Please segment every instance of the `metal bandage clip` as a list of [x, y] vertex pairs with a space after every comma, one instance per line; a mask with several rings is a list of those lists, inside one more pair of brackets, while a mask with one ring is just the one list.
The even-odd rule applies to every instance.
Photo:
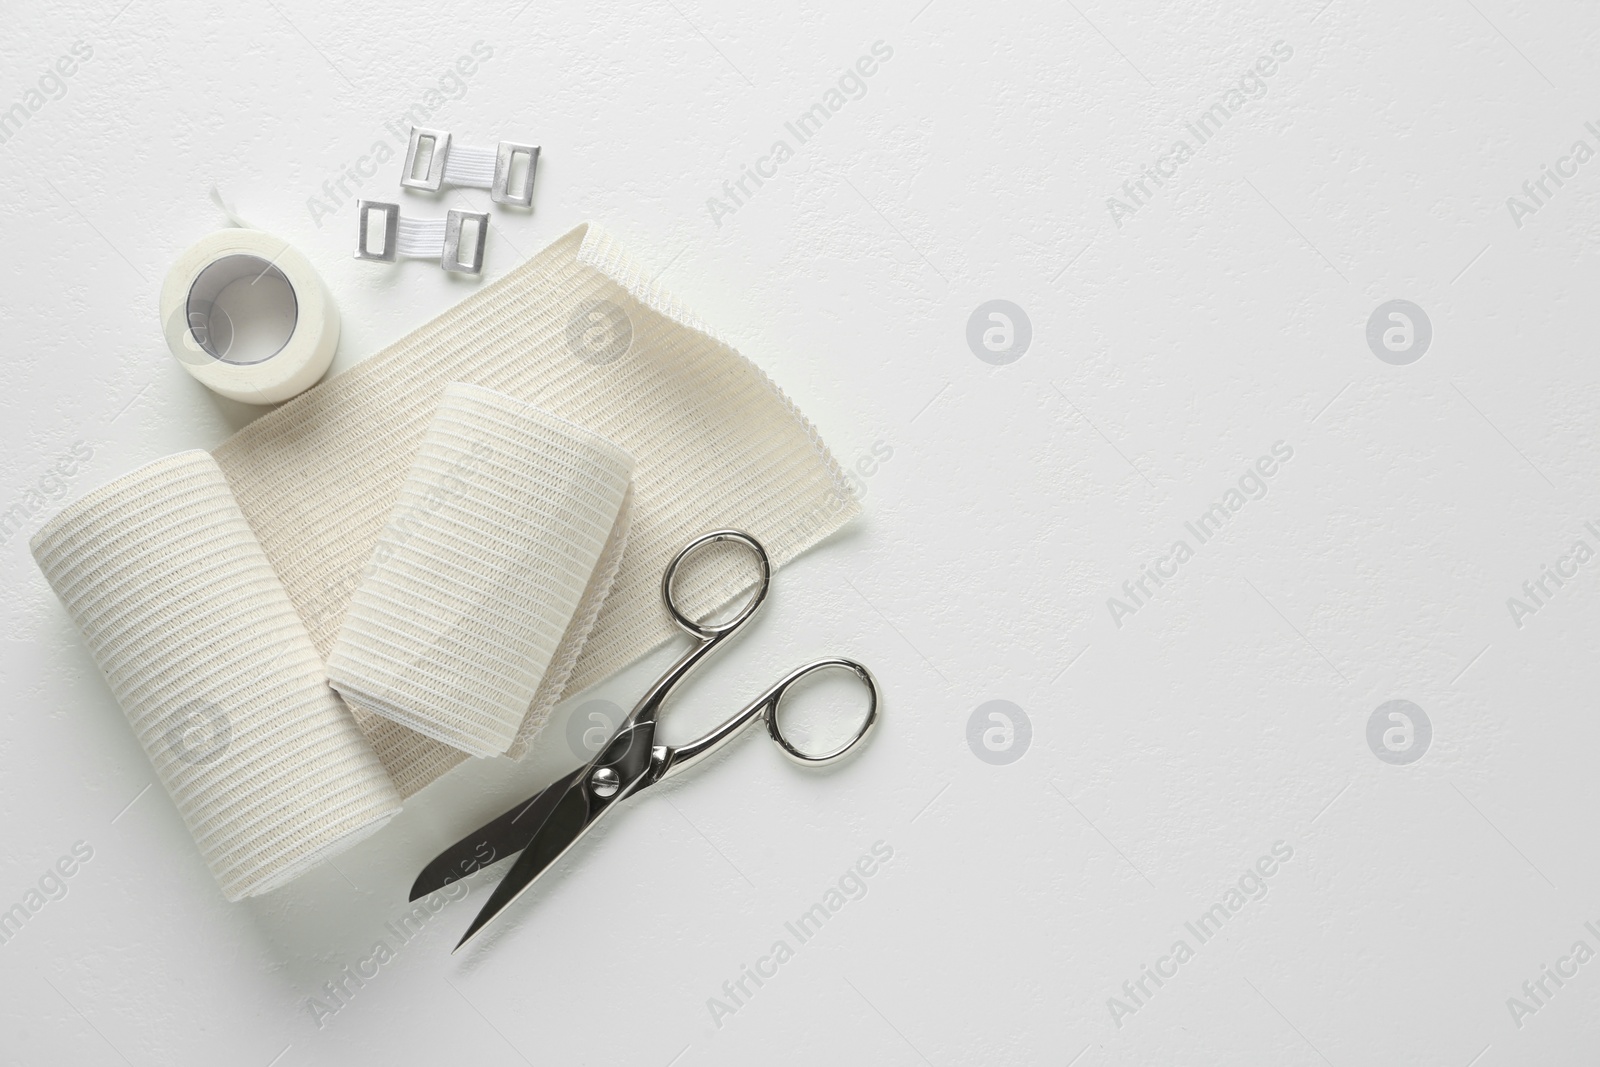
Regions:
[[[446, 185], [489, 189], [492, 202], [531, 208], [534, 179], [540, 148], [530, 144], [502, 141], [494, 149], [452, 143], [451, 133], [412, 126], [400, 184], [407, 189], [436, 192]], [[512, 175], [518, 155], [527, 157], [526, 169], [513, 186]]]
[[[391, 262], [401, 257], [437, 259], [441, 268], [451, 272], [477, 274], [481, 272], [489, 223], [489, 214], [451, 209], [445, 219], [418, 219], [401, 217], [397, 204], [358, 199], [357, 211], [359, 222], [355, 258]], [[378, 231], [369, 221], [374, 214], [380, 215], [381, 247], [373, 247]], [[468, 243], [463, 245], [463, 229], [467, 231]]]

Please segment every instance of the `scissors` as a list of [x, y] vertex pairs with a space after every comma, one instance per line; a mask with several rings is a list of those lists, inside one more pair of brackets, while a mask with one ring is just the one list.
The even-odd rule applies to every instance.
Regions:
[[[664, 571], [661, 588], [663, 603], [673, 622], [697, 641], [652, 684], [593, 762], [576, 769], [443, 851], [421, 871], [410, 892], [413, 901], [516, 853], [521, 852], [455, 947], [457, 951], [509, 906], [582, 837], [621, 802], [706, 760], [759, 719], [784, 754], [803, 765], [822, 766], [844, 759], [868, 734], [878, 718], [879, 690], [867, 667], [845, 658], [819, 659], [795, 669], [741, 710], [694, 742], [673, 748], [655, 742], [659, 710], [679, 683], [746, 624], [768, 594], [771, 573], [768, 555], [756, 538], [736, 530], [719, 530], [694, 539], [677, 554]], [[812, 673], [831, 669], [852, 672], [866, 687], [869, 698], [866, 716], [852, 737], [832, 751], [814, 754], [803, 751], [784, 735], [778, 711], [791, 686]], [[721, 623], [695, 622], [675, 602], [674, 583], [680, 567], [692, 554], [716, 543], [733, 543], [750, 551], [759, 567], [759, 582], [752, 597], [733, 618]]]

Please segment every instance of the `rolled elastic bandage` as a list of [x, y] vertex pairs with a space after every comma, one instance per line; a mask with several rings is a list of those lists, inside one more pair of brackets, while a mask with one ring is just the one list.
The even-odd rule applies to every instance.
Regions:
[[349, 703], [477, 757], [522, 752], [557, 702], [620, 562], [626, 532], [634, 461], [629, 454], [598, 435], [511, 397], [476, 385], [448, 384], [353, 595], [329, 658], [329, 681]]
[[149, 464], [91, 493], [59, 513], [31, 541], [37, 563], [78, 627], [145, 752], [229, 901], [273, 889], [377, 829], [400, 808], [401, 799], [373, 748], [327, 682], [321, 657], [215, 460], [205, 451], [189, 451]]

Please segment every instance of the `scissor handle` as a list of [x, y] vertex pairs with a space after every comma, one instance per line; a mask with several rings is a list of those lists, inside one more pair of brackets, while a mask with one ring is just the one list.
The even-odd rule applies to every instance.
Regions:
[[[765, 704], [764, 714], [769, 734], [787, 756], [798, 763], [814, 766], [831, 764], [845, 757], [864, 740], [876, 723], [878, 717], [879, 691], [874, 677], [864, 665], [849, 659], [832, 658], [812, 662], [793, 671], [765, 694], [760, 702]], [[852, 673], [867, 687], [869, 702], [864, 719], [854, 735], [833, 751], [820, 754], [808, 754], [793, 744], [784, 736], [779, 719], [779, 711], [783, 698], [794, 684], [809, 674], [826, 669], [843, 669]]]
[[[669, 777], [689, 768], [730, 742], [758, 718], [765, 720], [769, 734], [789, 759], [808, 766], [823, 766], [843, 759], [865, 739], [877, 721], [880, 697], [875, 678], [863, 664], [845, 658], [831, 658], [812, 662], [792, 671], [748, 706], [696, 741], [671, 750], [669, 763], [659, 777]], [[855, 675], [867, 688], [869, 700], [867, 711], [855, 734], [833, 751], [817, 754], [807, 753], [794, 744], [783, 734], [779, 713], [783, 699], [794, 684], [812, 673], [827, 669], [843, 669]]]
[[[743, 625], [764, 600], [770, 587], [771, 571], [770, 560], [763, 546], [752, 536], [737, 530], [725, 529], [699, 536], [680, 550], [664, 571], [661, 589], [664, 605], [676, 624], [692, 635], [708, 641], [729, 634]], [[734, 543], [747, 548], [755, 558], [759, 569], [759, 584], [753, 595], [735, 616], [721, 623], [699, 623], [689, 618], [676, 604], [674, 584], [680, 566], [694, 553], [710, 545], [723, 542]]]

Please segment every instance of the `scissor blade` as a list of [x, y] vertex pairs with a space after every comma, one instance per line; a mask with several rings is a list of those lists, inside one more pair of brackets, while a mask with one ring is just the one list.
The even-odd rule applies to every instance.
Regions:
[[587, 768], [579, 767], [558, 779], [539, 793], [477, 829], [443, 851], [423, 868], [410, 891], [410, 900], [414, 901], [473, 873], [499, 862], [524, 849], [535, 837], [564, 794]]
[[458, 950], [532, 885], [588, 828], [608, 807], [592, 813], [586, 788], [581, 785], [565, 791], [542, 826], [494, 890], [453, 951]]

